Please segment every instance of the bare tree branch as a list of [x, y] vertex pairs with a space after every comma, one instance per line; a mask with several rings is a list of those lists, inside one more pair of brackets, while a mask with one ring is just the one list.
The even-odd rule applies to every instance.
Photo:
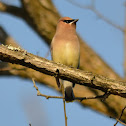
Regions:
[[[31, 16], [30, 17], [26, 10], [24, 6], [23, 5], [25, 4], [22, 3], [22, 7], [20, 8], [15, 6], [4, 4], [6, 3], [0, 2], [0, 12], [2, 12], [10, 14], [14, 16], [16, 16], [22, 19], [24, 19], [24, 20], [31, 28], [37, 32], [40, 37], [46, 36], [44, 35], [41, 36], [41, 34], [37, 27], [36, 28], [36, 24], [32, 21]], [[44, 6], [42, 6], [42, 5], [38, 0], [39, 4], [41, 4], [41, 6], [49, 11], [49, 9]], [[50, 12], [52, 12], [51, 10]]]
[[24, 14], [25, 14], [23, 10], [23, 8], [15, 7], [17, 6], [8, 5], [4, 3], [0, 2], [0, 11], [2, 12], [6, 12], [15, 16], [22, 18], [23, 17], [24, 19]]
[[95, 96], [87, 97], [75, 97], [75, 100], [80, 100], [81, 101], [91, 99], [102, 99], [100, 100], [104, 101], [109, 97], [110, 93], [111, 92], [106, 92], [102, 95]]
[[[87, 96], [82, 98], [84, 99], [81, 103], [82, 105], [87, 106], [93, 109], [103, 113], [110, 116], [114, 118], [117, 118], [120, 114], [122, 110], [122, 107], [126, 105], [125, 99], [116, 95], [110, 95], [109, 98], [106, 99], [106, 101], [101, 101], [103, 100], [97, 99], [95, 98], [100, 96], [101, 99], [103, 99], [101, 97], [103, 93], [98, 90], [92, 90], [92, 88], [84, 87], [86, 86], [76, 85], [74, 89], [75, 98], [76, 97], [78, 97]], [[59, 91], [59, 88], [58, 88], [55, 80], [54, 77], [50, 76], [47, 75], [34, 70], [23, 66], [9, 63], [1, 62], [0, 65], [1, 69], [0, 74], [2, 76], [16, 76], [29, 79], [31, 80], [31, 78], [35, 78], [36, 81], [42, 84], [44, 84], [55, 89], [55, 90]], [[5, 44], [10, 44], [17, 47], [20, 45], [17, 45], [13, 39], [5, 32], [3, 28], [2, 28], [0, 32], [1, 32], [0, 34], [4, 34], [1, 36], [0, 37], [4, 37], [5, 42], [1, 42]], [[114, 78], [116, 77], [118, 78], [115, 73], [114, 74], [111, 70], [109, 71], [108, 67], [106, 70], [106, 66], [100, 67], [99, 65], [100, 69], [100, 70], [104, 71], [103, 68], [105, 69], [104, 75], [107, 75], [111, 77], [109, 78], [114, 77]], [[125, 122], [125, 119], [126, 113], [125, 111], [121, 119], [121, 120]], [[93, 98], [96, 100], [84, 100], [87, 99], [91, 99]], [[95, 59], [97, 61], [98, 63], [98, 59]], [[86, 68], [88, 68], [87, 65]], [[92, 59], [93, 61], [93, 58], [91, 58]], [[89, 67], [90, 68], [92, 65]], [[85, 49], [87, 49], [86, 47]], [[89, 57], [91, 57], [90, 55]], [[89, 61], [88, 62], [89, 64]], [[96, 65], [95, 66], [96, 68]], [[5, 70], [2, 70], [3, 69]], [[30, 74], [27, 74], [28, 73]]]
[[[55, 7], [52, 3], [51, 0], [45, 1], [38, 2], [38, 0], [22, 0], [25, 13], [27, 17], [28, 18], [24, 20], [29, 24], [30, 22], [30, 26], [45, 40], [46, 40], [46, 43], [50, 44], [52, 37], [54, 34], [56, 25], [59, 18], [60, 17], [58, 11], [57, 13]], [[101, 58], [80, 38], [81, 51], [80, 68], [81, 69], [109, 77], [110, 78], [117, 79], [121, 79]], [[121, 113], [122, 109], [122, 107], [126, 105], [125, 99], [116, 95], [110, 95], [103, 103], [100, 99], [90, 100], [85, 100], [81, 102], [82, 105], [87, 106], [97, 111], [105, 114], [112, 117], [116, 118]], [[4, 72], [1, 72], [1, 74], [5, 75], [5, 76], [9, 74], [13, 76], [18, 76], [23, 78], [27, 78], [31, 80], [31, 78], [35, 78], [36, 81], [42, 84], [44, 83], [50, 87], [52, 87], [56, 90], [59, 91], [55, 82], [55, 78], [41, 73], [29, 68], [19, 65], [8, 63], [8, 65], [10, 69], [8, 72], [8, 74]], [[74, 89], [74, 93], [76, 97], [86, 96], [87, 97], [91, 96], [95, 96], [103, 94], [104, 93], [98, 90], [94, 90], [91, 88], [79, 85], [76, 85]], [[5, 40], [9, 45], [13, 39], [10, 36]], [[121, 119], [121, 120], [125, 122], [126, 120], [126, 113], [125, 111]], [[51, 12], [49, 11], [55, 11], [55, 14]], [[40, 4], [42, 4], [47, 7], [44, 7]]]
[[64, 99], [64, 97], [60, 96], [51, 96], [40, 93], [39, 89], [38, 88], [35, 83], [35, 81], [32, 77], [32, 79], [34, 86], [37, 91], [37, 96], [41, 96], [47, 98], [45, 99], [53, 98], [60, 99]]
[[122, 110], [121, 114], [120, 115], [119, 119], [115, 119], [118, 121], [113, 125], [116, 126], [118, 122], [122, 123], [124, 125], [126, 125], [126, 124], [120, 121], [121, 118], [123, 114], [125, 109], [126, 109], [126, 105]]
[[67, 0], [68, 2], [83, 9], [91, 10], [91, 11], [95, 13], [97, 17], [101, 19], [112, 26], [123, 32], [124, 32], [124, 28], [120, 26], [117, 24], [116, 24], [112, 21], [99, 12], [96, 8], [94, 3], [96, 2], [93, 0], [92, 0], [92, 4], [90, 5], [83, 5], [79, 3], [72, 0]]
[[103, 92], [107, 92], [107, 91], [111, 94], [118, 95], [122, 97], [126, 98], [126, 83], [124, 82], [114, 80], [98, 75], [93, 74], [89, 72], [87, 72], [73, 68], [70, 68], [66, 66], [61, 64], [57, 64], [40, 57], [34, 55], [26, 52], [26, 51], [16, 47], [10, 46], [0, 46], [0, 60], [5, 61], [12, 63], [19, 64], [33, 69], [48, 75], [55, 76], [57, 76], [57, 69], [59, 70], [58, 77], [60, 77], [62, 79], [68, 80], [75, 83], [85, 86], [92, 87], [92, 88], [102, 90]]
[[[116, 118], [116, 120], [125, 126], [126, 126], [126, 123], [123, 122]], [[113, 125], [116, 126], [116, 124]]]
[[[25, 13], [26, 16], [25, 21], [41, 36], [49, 45], [54, 34], [57, 22], [60, 16], [56, 9], [52, 3], [51, 0], [45, 1], [41, 1], [41, 5], [40, 3], [40, 0], [21, 0]], [[80, 65], [80, 69], [82, 69], [93, 72], [93, 73], [97, 73], [102, 75], [104, 72], [104, 75], [108, 76], [112, 78], [120, 78], [103, 60], [87, 45], [80, 37], [80, 43], [81, 51], [80, 58], [81, 56]], [[56, 13], [52, 13], [51, 10], [55, 12]], [[98, 62], [95, 62], [96, 60]], [[35, 10], [37, 11], [34, 11]], [[49, 15], [51, 16], [48, 16]], [[95, 66], [94, 64], [95, 63]]]
[[[65, 99], [65, 95], [61, 96], [53, 96], [45, 95], [41, 93], [40, 92], [38, 88], [35, 83], [35, 80], [32, 78], [33, 83], [35, 88], [37, 91], [37, 96], [41, 96], [47, 98], [45, 99], [54, 98], [59, 99], [63, 99], [64, 109], [65, 122], [65, 126], [67, 126], [67, 119], [66, 112]], [[64, 88], [62, 88], [62, 91], [64, 95]], [[62, 85], [62, 87], [63, 87], [63, 86]]]

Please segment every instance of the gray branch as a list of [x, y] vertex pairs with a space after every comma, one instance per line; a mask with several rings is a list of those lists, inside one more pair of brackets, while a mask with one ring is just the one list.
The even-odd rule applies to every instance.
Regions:
[[9, 46], [5, 46], [1, 45], [0, 48], [0, 60], [16, 64], [19, 64], [35, 70], [48, 75], [57, 77], [57, 76], [62, 79], [68, 80], [77, 84], [94, 88], [94, 89], [98, 89], [104, 92], [108, 92], [111, 94], [118, 95], [122, 97], [126, 98], [126, 82], [119, 81], [110, 79], [103, 76], [94, 74], [90, 72], [88, 72], [81, 70], [73, 68], [60, 64], [58, 64], [38, 56], [36, 56], [27, 52], [27, 51], [22, 49], [18, 47]]

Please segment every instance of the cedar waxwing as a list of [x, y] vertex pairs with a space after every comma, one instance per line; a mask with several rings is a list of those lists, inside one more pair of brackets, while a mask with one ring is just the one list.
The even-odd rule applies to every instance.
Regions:
[[[62, 17], [58, 22], [55, 35], [54, 36], [51, 43], [51, 52], [52, 60], [55, 62], [63, 64], [69, 66], [77, 68], [79, 67], [80, 59], [80, 46], [78, 38], [76, 32], [76, 21], [77, 23], [78, 19], [72, 19], [68, 17]], [[65, 96], [65, 101], [70, 101], [74, 100], [73, 88], [75, 84], [71, 82], [64, 80], [62, 80], [63, 86], [64, 86]]]

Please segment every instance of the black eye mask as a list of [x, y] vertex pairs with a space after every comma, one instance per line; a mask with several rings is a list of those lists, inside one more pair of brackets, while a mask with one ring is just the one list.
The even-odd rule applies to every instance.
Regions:
[[68, 24], [74, 21], [75, 20], [63, 20], [63, 22], [68, 23]]

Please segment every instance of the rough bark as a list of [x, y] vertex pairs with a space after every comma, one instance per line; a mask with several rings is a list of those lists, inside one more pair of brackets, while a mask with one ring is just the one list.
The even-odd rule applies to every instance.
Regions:
[[[26, 18], [22, 17], [45, 41], [48, 45], [49, 45], [54, 34], [57, 22], [60, 16], [56, 9], [52, 3], [51, 0], [46, 1], [36, 0], [22, 0], [23, 9], [25, 17]], [[92, 72], [98, 74], [106, 76], [110, 78], [116, 79], [120, 79], [120, 78], [103, 60], [80, 38], [81, 51], [80, 68], [80, 69]], [[118, 118], [120, 114], [122, 109], [125, 105], [126, 104], [125, 99], [118, 96], [114, 96], [112, 95], [104, 102], [98, 99], [94, 100], [87, 100], [82, 102], [82, 104], [92, 108], [109, 116], [116, 117]], [[58, 90], [54, 78], [38, 72], [28, 68], [22, 66], [16, 65], [8, 64], [8, 68], [6, 71], [6, 73], [1, 71], [0, 74], [5, 75], [11, 75], [18, 76], [31, 79], [31, 78], [35, 78], [38, 82], [46, 84]], [[85, 86], [76, 85], [74, 91], [75, 95], [80, 97], [85, 96], [87, 97], [90, 96], [101, 94], [102, 92], [97, 90], [93, 90], [92, 88], [83, 87]], [[124, 112], [124, 113], [121, 120], [126, 121], [125, 116], [126, 116], [126, 112]], [[4, 40], [7, 42], [7, 39]], [[28, 73], [30, 74], [25, 74]]]
[[115, 80], [110, 79], [103, 76], [94, 74], [90, 72], [88, 72], [81, 70], [69, 67], [61, 64], [55, 63], [46, 59], [34, 55], [29, 53], [25, 50], [22, 49], [18, 47], [0, 45], [0, 60], [11, 63], [18, 64], [19, 64], [26, 67], [31, 68], [42, 73], [52, 76], [56, 77], [73, 82], [81, 85], [90, 87], [96, 89], [98, 89], [104, 92], [108, 92], [111, 94], [118, 95], [122, 97], [126, 98], [126, 82], [123, 82]]

